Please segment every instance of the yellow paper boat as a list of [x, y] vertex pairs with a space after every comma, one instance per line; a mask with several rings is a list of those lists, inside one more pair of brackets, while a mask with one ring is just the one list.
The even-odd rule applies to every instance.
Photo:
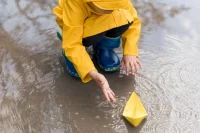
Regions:
[[133, 92], [126, 105], [124, 110], [123, 115], [125, 118], [126, 119], [134, 126], [137, 127], [147, 116], [148, 115], [142, 103], [139, 98], [135, 92]]

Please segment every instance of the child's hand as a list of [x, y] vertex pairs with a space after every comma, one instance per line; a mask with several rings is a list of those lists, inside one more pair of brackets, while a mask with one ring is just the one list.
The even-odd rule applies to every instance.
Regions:
[[115, 94], [114, 93], [110, 88], [108, 82], [104, 76], [96, 71], [91, 71], [89, 74], [90, 77], [95, 80], [98, 85], [99, 85], [102, 90], [103, 93], [107, 100], [108, 101], [110, 102], [110, 98], [113, 102], [114, 103], [116, 103], [116, 99], [114, 98]]
[[131, 69], [132, 76], [133, 75], [135, 74], [133, 73], [138, 73], [138, 68], [141, 68], [142, 70], [142, 66], [140, 62], [137, 58], [138, 57], [130, 55], [127, 55], [123, 56], [121, 63], [121, 68], [119, 69], [124, 69], [124, 66], [126, 66], [126, 75], [128, 76]]

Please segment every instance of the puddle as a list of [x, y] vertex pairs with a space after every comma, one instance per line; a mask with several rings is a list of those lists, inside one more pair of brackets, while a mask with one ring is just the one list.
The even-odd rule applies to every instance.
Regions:
[[[126, 133], [130, 132], [139, 133], [198, 133], [200, 130], [200, 66], [200, 41], [199, 10], [200, 2], [196, 0], [189, 1], [183, 0], [178, 0], [175, 2], [171, 0], [163, 0], [159, 1], [148, 0], [144, 1], [134, 0], [133, 2], [143, 23], [140, 42], [139, 43], [140, 59], [144, 67], [140, 74], [135, 77], [127, 77], [119, 72], [112, 74], [105, 74], [110, 84], [116, 95], [117, 100], [117, 104], [111, 104], [106, 102], [98, 86], [93, 81], [88, 84], [84, 84], [68, 75], [65, 69], [61, 56], [61, 45], [59, 41], [56, 37], [56, 31], [59, 30], [54, 20], [55, 16], [52, 13], [52, 9], [58, 2], [51, 0], [46, 1], [36, 0], [21, 0], [11, 1], [1, 0], [0, 5], [0, 89], [0, 128], [2, 133], [108, 133]], [[130, 95], [134, 90], [138, 93], [148, 112], [148, 118], [137, 128], [132, 127], [122, 116], [123, 109]], [[120, 58], [122, 54], [120, 49], [117, 50]]]

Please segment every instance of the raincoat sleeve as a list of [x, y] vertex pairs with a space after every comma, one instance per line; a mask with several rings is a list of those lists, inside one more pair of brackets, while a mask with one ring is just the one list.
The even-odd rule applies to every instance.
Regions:
[[129, 28], [122, 36], [122, 41], [123, 51], [123, 55], [133, 55], [138, 57], [138, 43], [140, 36], [141, 26], [141, 22], [139, 18], [137, 16], [137, 12], [136, 10], [130, 2], [126, 9], [127, 10], [130, 12], [133, 17], [134, 20], [132, 25]]
[[[96, 70], [93, 63], [88, 54], [86, 51], [85, 47], [82, 45], [83, 29], [83, 25], [86, 17], [86, 13], [82, 5], [75, 0], [66, 0], [64, 4], [63, 2], [62, 15], [60, 15], [60, 16], [63, 21], [63, 24], [60, 24], [60, 20], [61, 19], [57, 18], [57, 22], [58, 24], [62, 29], [62, 37], [63, 35], [62, 47], [67, 57], [73, 64], [83, 83], [84, 82], [85, 83], [90, 81], [91, 79], [88, 75], [89, 72], [93, 70]], [[59, 7], [60, 6], [56, 7], [59, 8]]]

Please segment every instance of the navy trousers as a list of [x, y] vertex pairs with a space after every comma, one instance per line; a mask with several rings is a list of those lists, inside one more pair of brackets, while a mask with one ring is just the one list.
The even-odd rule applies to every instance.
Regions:
[[103, 39], [104, 36], [113, 38], [121, 36], [130, 26], [133, 22], [132, 22], [130, 23], [129, 23], [125, 25], [111, 29], [107, 31], [91, 36], [84, 38], [83, 38], [82, 42], [85, 47], [88, 47], [95, 44], [102, 39]]

